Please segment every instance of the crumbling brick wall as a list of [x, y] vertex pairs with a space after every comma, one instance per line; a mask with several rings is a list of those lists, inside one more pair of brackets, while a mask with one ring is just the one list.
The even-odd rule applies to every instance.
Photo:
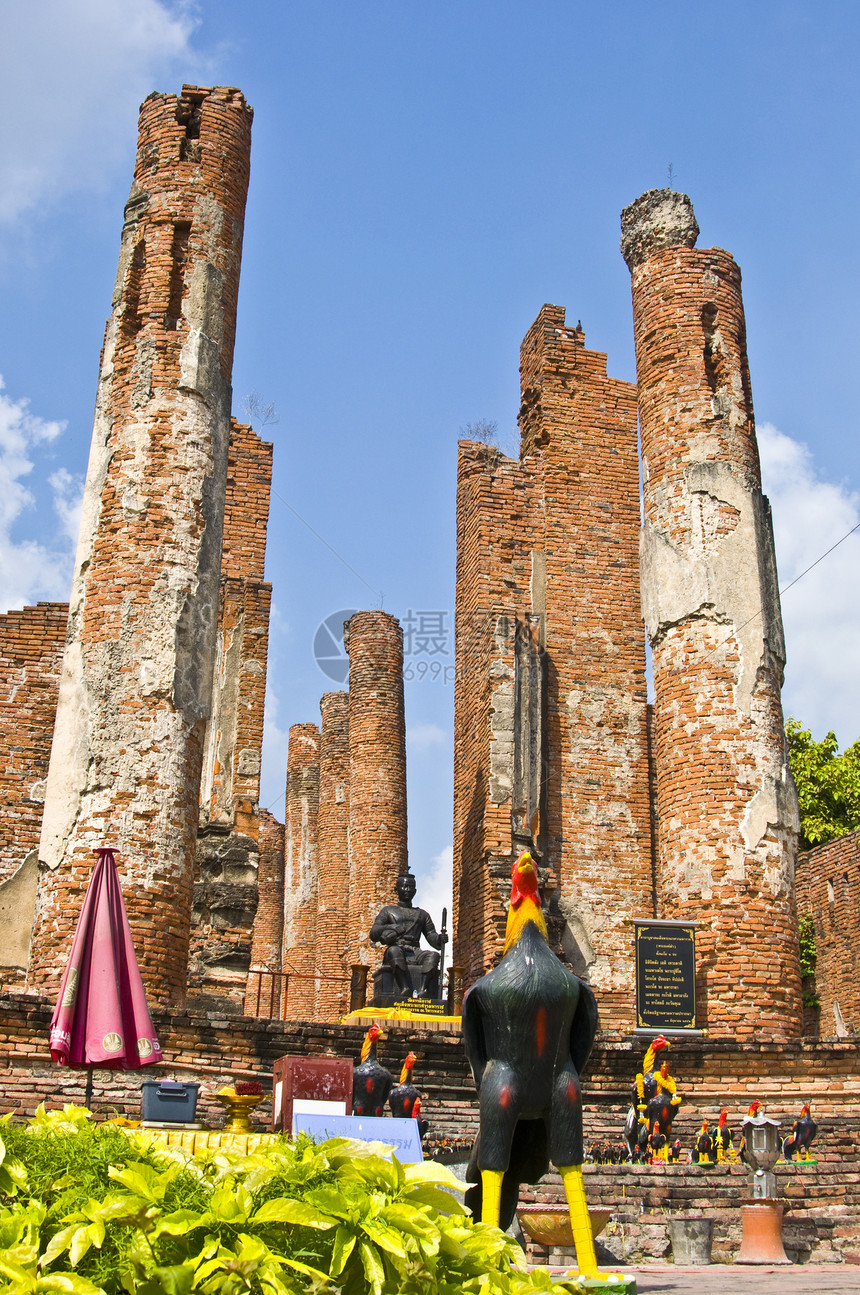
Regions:
[[2, 808], [0, 839], [0, 882], [6, 882], [38, 844], [68, 613], [68, 604], [40, 603], [36, 606], [0, 615], [0, 801]]
[[740, 270], [727, 252], [717, 248], [694, 250], [698, 229], [689, 199], [668, 189], [646, 193], [622, 214], [622, 249], [631, 271], [643, 470], [642, 603], [653, 659], [659, 916], [697, 921], [697, 1019], [709, 1032], [779, 1040], [799, 1034], [801, 1023], [799, 964], [793, 881], [797, 817], [796, 794], [787, 770], [780, 694], [785, 656], [769, 505], [762, 492], [747, 357]]
[[313, 724], [292, 725], [288, 758], [283, 970], [290, 974], [288, 1008], [291, 1018], [335, 1021], [348, 1010], [350, 968], [354, 963], [376, 968], [381, 952], [368, 938], [373, 919], [383, 906], [394, 901], [394, 881], [407, 870], [406, 775], [402, 629], [396, 619], [385, 612], [357, 612], [345, 628], [345, 642], [349, 655], [349, 693], [326, 693], [321, 700], [322, 731]]
[[5, 935], [0, 943], [0, 976], [6, 984], [23, 983], [28, 954], [38, 874], [37, 853], [68, 613], [67, 604], [44, 603], [0, 616], [0, 830], [0, 920]]
[[229, 430], [230, 383], [250, 146], [251, 109], [235, 87], [186, 87], [179, 96], [153, 94], [142, 104], [134, 182], [126, 208], [113, 308], [105, 335], [60, 695], [39, 850], [43, 862], [29, 972], [32, 987], [53, 986], [61, 975], [96, 845], [116, 845], [129, 919], [145, 985], [153, 1002], [182, 1003], [185, 993], [203, 745], [213, 677]]
[[403, 635], [398, 619], [381, 611], [359, 611], [351, 618], [344, 638], [349, 656], [349, 745], [350, 767], [349, 810], [349, 962], [375, 964], [379, 957], [368, 939], [372, 920], [383, 906], [394, 901], [395, 879], [407, 870], [406, 758], [403, 680]]
[[319, 871], [320, 735], [317, 724], [303, 723], [290, 726], [286, 780], [284, 898], [284, 945], [282, 959], [283, 970], [290, 973], [289, 992], [289, 1012], [292, 1019], [313, 1019], [315, 1006], [316, 986], [315, 976], [319, 968], [317, 948], [317, 918]]
[[510, 859], [512, 848], [511, 795], [513, 772], [514, 636], [517, 611], [530, 607], [538, 503], [529, 459], [522, 466], [491, 446], [464, 441], [459, 444], [457, 490], [457, 551], [455, 628], [454, 743], [454, 832], [453, 877], [454, 931], [452, 964], [463, 968], [466, 984], [473, 983], [501, 954], [510, 885]]
[[272, 470], [272, 444], [263, 442], [250, 426], [231, 420], [221, 567], [221, 597], [212, 710], [207, 728], [206, 753], [201, 790], [201, 825], [216, 823], [232, 826], [238, 814], [250, 835], [257, 835], [253, 818], [258, 801], [264, 713], [271, 586], [263, 580]]
[[651, 915], [652, 876], [644, 649], [636, 572], [639, 515], [635, 390], [627, 383], [606, 377], [606, 356], [585, 349], [582, 329], [565, 327], [563, 308], [546, 305], [522, 342], [521, 460], [518, 464], [488, 447], [461, 442], [458, 472], [457, 665], [455, 688], [454, 878], [456, 918], [454, 964], [463, 966], [467, 984], [491, 965], [500, 953], [513, 853], [512, 806], [516, 745], [525, 739], [514, 731], [514, 629], [517, 615], [528, 614], [538, 627], [544, 684], [544, 805], [538, 845], [546, 868], [552, 935], [578, 973], [587, 975], [598, 993], [604, 1025], [632, 1021], [633, 943], [625, 917]]
[[[284, 853], [285, 827], [266, 810], [261, 810], [259, 816], [259, 862], [257, 878], [258, 900], [253, 924], [249, 971], [244, 1004], [245, 1014], [279, 1016], [283, 998], [283, 986], [281, 978], [284, 917]], [[262, 974], [264, 970], [272, 974]]]
[[800, 920], [809, 915], [813, 921], [817, 962], [813, 980], [803, 985], [818, 1001], [816, 1028], [822, 1037], [841, 1037], [860, 1034], [860, 962], [857, 951], [860, 940], [860, 829], [799, 855], [797, 860], [796, 881], [797, 910]]
[[[539, 546], [545, 555], [544, 630], [546, 697], [547, 862], [557, 876], [557, 905], [563, 920], [562, 945], [574, 970], [587, 976], [599, 999], [603, 1028], [632, 1023], [634, 964], [629, 918], [653, 915], [644, 638], [637, 574], [639, 519], [636, 390], [631, 384], [607, 376], [605, 354], [586, 349], [582, 327], [565, 327], [563, 308], [544, 306], [521, 348], [522, 407], [520, 417], [524, 454], [534, 453], [536, 490], [542, 502]], [[532, 609], [541, 612], [533, 590]]]
[[188, 989], [194, 999], [212, 1005], [219, 1001], [225, 1010], [236, 1010], [245, 1000], [257, 908], [260, 822], [259, 793], [265, 700], [271, 585], [263, 581], [272, 466], [272, 445], [261, 440], [251, 427], [231, 419], [226, 485], [219, 610], [211, 710], [207, 725], [200, 797], [200, 817], [196, 853]]
[[320, 701], [321, 715], [320, 750], [318, 904], [316, 934], [317, 965], [322, 974], [316, 986], [315, 1020], [338, 1021], [349, 1009], [348, 981], [350, 973], [348, 938], [350, 899], [350, 848], [349, 825], [350, 803], [349, 762], [349, 694], [341, 691], [324, 694]]

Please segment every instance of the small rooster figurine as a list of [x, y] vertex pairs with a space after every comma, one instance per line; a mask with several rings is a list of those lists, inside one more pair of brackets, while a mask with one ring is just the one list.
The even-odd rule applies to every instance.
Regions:
[[650, 1150], [650, 1163], [656, 1163], [665, 1162], [668, 1158], [668, 1141], [666, 1135], [661, 1132], [661, 1128], [659, 1120], [654, 1122], [653, 1129], [648, 1139], [648, 1146]]
[[597, 1024], [596, 1004], [591, 990], [568, 971], [548, 945], [536, 870], [528, 850], [512, 866], [512, 887], [503, 955], [497, 966], [473, 985], [464, 998], [462, 1024], [466, 1052], [480, 1097], [480, 1125], [466, 1177], [476, 1185], [467, 1192], [466, 1205], [483, 1222], [508, 1228], [515, 1212], [521, 1182], [538, 1182], [553, 1161], [562, 1178], [569, 1209], [580, 1274], [597, 1277], [597, 1265], [582, 1176], [583, 1151], [582, 1104], [579, 1076], [591, 1050]]
[[[760, 1099], [754, 1099], [750, 1105], [747, 1114], [747, 1119], [754, 1119], [760, 1115], [763, 1115], [763, 1108]], [[745, 1138], [741, 1136], [739, 1151], [740, 1159], [745, 1163], [749, 1164], [746, 1156], [745, 1145]]]
[[393, 1075], [379, 1063], [376, 1056], [376, 1042], [381, 1033], [380, 1027], [374, 1023], [367, 1032], [362, 1046], [360, 1064], [355, 1067], [353, 1074], [353, 1114], [360, 1116], [383, 1116], [386, 1099], [393, 1084]]
[[709, 1130], [707, 1118], [703, 1118], [701, 1127], [696, 1137], [690, 1162], [699, 1164], [710, 1163], [712, 1158], [713, 1148], [712, 1136]]
[[798, 1161], [809, 1161], [809, 1148], [817, 1133], [817, 1123], [812, 1119], [810, 1103], [803, 1104], [799, 1119], [794, 1123], [791, 1135], [783, 1140], [782, 1149], [783, 1157], [787, 1160], [793, 1159], [796, 1153]]
[[396, 1118], [414, 1118], [418, 1121], [419, 1135], [423, 1140], [428, 1127], [428, 1122], [420, 1116], [420, 1094], [418, 1089], [412, 1082], [412, 1072], [416, 1059], [416, 1054], [410, 1051], [405, 1058], [398, 1083], [391, 1090], [388, 1100], [392, 1115]]
[[721, 1108], [718, 1124], [712, 1131], [712, 1140], [717, 1162], [722, 1163], [730, 1159], [733, 1147], [733, 1135], [727, 1121], [727, 1108]]

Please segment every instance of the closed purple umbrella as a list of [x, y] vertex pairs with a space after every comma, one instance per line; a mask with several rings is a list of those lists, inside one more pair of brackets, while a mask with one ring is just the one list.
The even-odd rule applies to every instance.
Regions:
[[62, 1065], [88, 1068], [86, 1105], [90, 1105], [92, 1093], [92, 1067], [135, 1069], [163, 1060], [149, 1011], [120, 887], [113, 849], [103, 848], [96, 851], [98, 857], [83, 903], [50, 1029], [50, 1048], [53, 1059]]

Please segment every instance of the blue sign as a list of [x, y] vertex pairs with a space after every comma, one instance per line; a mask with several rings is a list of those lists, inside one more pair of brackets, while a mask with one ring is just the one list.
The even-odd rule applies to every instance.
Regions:
[[345, 1116], [336, 1114], [295, 1112], [293, 1118], [293, 1133], [305, 1132], [318, 1141], [339, 1137], [369, 1142], [380, 1142], [390, 1144], [397, 1159], [403, 1164], [420, 1163], [423, 1159], [416, 1119], [402, 1118]]

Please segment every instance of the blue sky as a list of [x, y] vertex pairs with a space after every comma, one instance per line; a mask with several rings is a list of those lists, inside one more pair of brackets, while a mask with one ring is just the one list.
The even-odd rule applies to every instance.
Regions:
[[[571, 1], [390, 3], [376, 0], [176, 4], [163, 0], [1, 0], [4, 40], [0, 53], [0, 482], [0, 600], [5, 608], [67, 596], [79, 491], [86, 465], [100, 346], [115, 273], [122, 208], [131, 181], [138, 103], [151, 90], [175, 91], [185, 82], [239, 84], [256, 110], [234, 377], [234, 411], [242, 417], [250, 394], [277, 407], [277, 421], [261, 430], [276, 446], [268, 562], [274, 595], [262, 801], [281, 816], [287, 726], [318, 717], [318, 697], [332, 685], [313, 660], [312, 641], [319, 622], [342, 609], [383, 606], [397, 616], [434, 611], [453, 629], [455, 445], [461, 428], [480, 419], [496, 421], [503, 448], [514, 448], [520, 339], [544, 302], [557, 302], [585, 325], [587, 345], [608, 352], [611, 375], [634, 379], [629, 277], [618, 250], [619, 210], [644, 190], [671, 181], [693, 199], [704, 245], [728, 247], [743, 269], [752, 377], [767, 491], [774, 507], [781, 583], [785, 586], [860, 520], [860, 442], [856, 433], [858, 122], [858, 6], [850, 3], [626, 3], [580, 6]], [[784, 595], [788, 653], [785, 704], [819, 736], [832, 727], [844, 747], [860, 735], [857, 633], [860, 626], [860, 533], [856, 533]], [[407, 687], [411, 862], [430, 908], [442, 907], [451, 837], [452, 656], [439, 651]]]

